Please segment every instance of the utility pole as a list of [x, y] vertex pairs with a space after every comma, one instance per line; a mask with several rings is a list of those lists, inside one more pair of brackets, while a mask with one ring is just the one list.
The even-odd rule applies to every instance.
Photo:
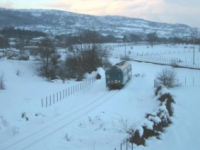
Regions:
[[195, 45], [197, 33], [198, 31], [196, 27], [193, 31], [193, 65], [195, 65]]
[[125, 35], [124, 34], [123, 41], [125, 45], [125, 59], [126, 57], [126, 48], [127, 36]]
[[195, 65], [195, 36], [193, 39], [193, 65]]

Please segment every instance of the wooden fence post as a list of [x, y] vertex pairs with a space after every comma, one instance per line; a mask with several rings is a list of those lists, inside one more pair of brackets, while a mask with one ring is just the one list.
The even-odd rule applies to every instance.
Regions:
[[193, 78], [193, 87], [194, 85], [194, 76]]
[[128, 150], [128, 140], [126, 138], [126, 150]]
[[55, 105], [55, 94], [53, 94], [53, 102]]
[[185, 87], [186, 85], [186, 76], [185, 78]]
[[41, 105], [43, 108], [43, 99], [41, 99]]
[[50, 96], [50, 107], [51, 105], [51, 94]]
[[48, 107], [48, 98], [46, 96], [46, 107]]

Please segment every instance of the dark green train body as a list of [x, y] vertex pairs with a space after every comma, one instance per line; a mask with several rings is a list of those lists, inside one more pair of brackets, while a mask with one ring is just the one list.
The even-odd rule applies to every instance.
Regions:
[[129, 81], [132, 76], [132, 70], [131, 63], [126, 61], [122, 61], [124, 62], [121, 62], [113, 66], [109, 69], [106, 72], [106, 86], [111, 89], [116, 88], [121, 88]]

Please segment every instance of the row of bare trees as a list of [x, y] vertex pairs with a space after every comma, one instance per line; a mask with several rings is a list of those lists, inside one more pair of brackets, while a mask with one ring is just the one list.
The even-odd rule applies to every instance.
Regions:
[[48, 79], [52, 80], [58, 78], [62, 78], [60, 79], [64, 80], [68, 78], [74, 78], [78, 80], [82, 80], [84, 76], [85, 73], [91, 73], [91, 72], [96, 70], [100, 66], [104, 67], [108, 67], [111, 65], [110, 64], [107, 57], [108, 56], [108, 52], [107, 51], [102, 49], [102, 48], [99, 44], [95, 43], [98, 35], [97, 34], [93, 34], [91, 35], [90, 36], [91, 40], [95, 40], [93, 42], [89, 40], [87, 42], [79, 44], [73, 45], [72, 45], [68, 48], [67, 55], [65, 60], [60, 60], [61, 56], [58, 53], [55, 46], [52, 38], [45, 38], [39, 42], [39, 48], [38, 53], [40, 62], [40, 66], [39, 71], [40, 75], [45, 77]]

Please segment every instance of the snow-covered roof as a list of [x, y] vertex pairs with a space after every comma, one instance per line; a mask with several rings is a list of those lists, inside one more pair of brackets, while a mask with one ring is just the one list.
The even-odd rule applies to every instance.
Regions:
[[118, 68], [124, 70], [122, 69], [126, 68], [131, 65], [130, 62], [126, 61], [124, 61], [122, 62], [118, 63], [112, 67], [114, 68]]

